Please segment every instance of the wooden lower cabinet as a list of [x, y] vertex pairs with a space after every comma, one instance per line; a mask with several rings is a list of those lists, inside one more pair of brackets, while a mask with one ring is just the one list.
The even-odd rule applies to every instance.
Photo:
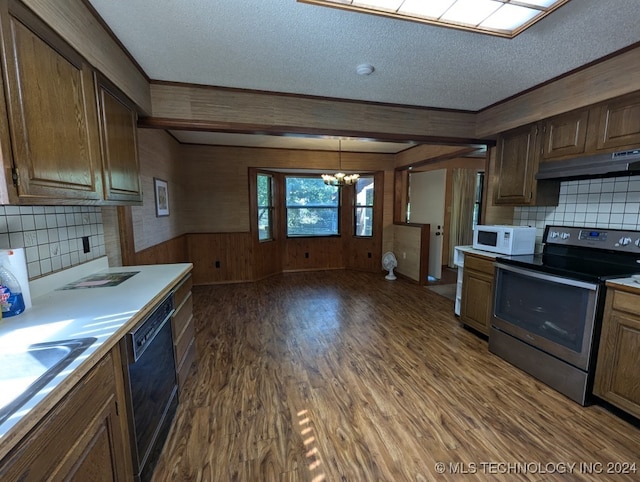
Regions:
[[119, 352], [117, 349], [106, 355], [10, 453], [0, 463], [0, 480], [5, 482], [35, 480], [105, 481], [133, 481], [124, 396], [124, 386]]
[[640, 365], [640, 295], [610, 288], [607, 295], [596, 369], [594, 389], [594, 394], [632, 415], [640, 418], [640, 373], [637, 369]]
[[474, 329], [483, 334], [488, 335], [490, 326], [493, 298], [494, 280], [494, 264], [493, 260], [489, 259], [469, 253], [465, 253], [462, 290], [460, 319], [462, 323]]
[[174, 305], [176, 309], [172, 319], [172, 329], [174, 344], [174, 354], [176, 366], [176, 372], [179, 390], [181, 391], [187, 378], [195, 361], [195, 329], [193, 317], [193, 299], [191, 291], [192, 285], [192, 276], [189, 274], [179, 282], [174, 291]]

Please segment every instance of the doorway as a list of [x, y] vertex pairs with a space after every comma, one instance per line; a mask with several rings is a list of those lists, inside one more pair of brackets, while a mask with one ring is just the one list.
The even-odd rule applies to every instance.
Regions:
[[429, 263], [428, 274], [430, 278], [440, 279], [442, 275], [443, 245], [443, 232], [445, 217], [445, 199], [447, 179], [447, 168], [422, 172], [411, 173], [409, 177], [409, 200], [408, 219], [410, 223], [430, 224], [429, 255]]

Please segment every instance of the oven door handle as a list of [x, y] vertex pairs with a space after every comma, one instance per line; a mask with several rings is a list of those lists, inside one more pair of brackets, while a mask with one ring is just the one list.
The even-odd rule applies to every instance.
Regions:
[[599, 285], [595, 284], [544, 273], [526, 269], [519, 268], [497, 262], [495, 264], [496, 270], [499, 269], [516, 273], [528, 277], [551, 282], [589, 290], [593, 291], [597, 291]]

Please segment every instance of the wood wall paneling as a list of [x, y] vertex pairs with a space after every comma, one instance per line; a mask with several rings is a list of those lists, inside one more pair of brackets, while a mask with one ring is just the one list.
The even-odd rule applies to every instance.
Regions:
[[[182, 163], [182, 146], [172, 137], [168, 133], [151, 129], [137, 129], [139, 151], [140, 177], [143, 194], [143, 202], [141, 206], [135, 206], [131, 208], [131, 216], [133, 225], [135, 250], [139, 251], [176, 237], [189, 231], [184, 221], [184, 214], [193, 203], [189, 196], [191, 180], [183, 174]], [[168, 182], [169, 204], [169, 217], [156, 217], [154, 186], [154, 178], [159, 178]], [[211, 204], [207, 204], [209, 212]]]
[[397, 273], [417, 282], [426, 282], [428, 269], [430, 226], [417, 224], [394, 224], [394, 247], [393, 251], [397, 259], [398, 264]]
[[253, 245], [250, 232], [242, 233], [190, 233], [187, 237], [187, 244], [188, 260], [193, 263], [193, 285], [211, 284], [229, 282], [251, 281], [253, 279], [251, 266]]
[[135, 253], [134, 260], [132, 264], [137, 265], [160, 264], [167, 264], [188, 262], [192, 262], [188, 257], [188, 247], [186, 234], [181, 236], [168, 240], [158, 244]]
[[[473, 139], [475, 135], [475, 114], [468, 112], [398, 106], [298, 96], [184, 84], [152, 82], [151, 89], [154, 119], [160, 119], [163, 123], [155, 124], [162, 128], [180, 127], [185, 129], [190, 126], [201, 129], [255, 131], [281, 133], [292, 132], [314, 134], [320, 134], [381, 136], [389, 140], [403, 138], [437, 141], [443, 139]], [[359, 126], [356, 132], [352, 126]]]
[[[189, 206], [182, 210], [181, 228], [185, 232], [247, 232], [251, 230], [249, 195], [249, 168], [278, 170], [296, 169], [335, 170], [339, 169], [338, 158], [335, 152], [207, 146], [182, 146], [181, 174], [188, 186]], [[393, 154], [342, 153], [342, 169], [362, 172], [393, 171]], [[384, 212], [392, 213], [393, 199], [386, 190]]]
[[122, 255], [122, 249], [120, 241], [120, 231], [117, 207], [113, 206], [106, 206], [101, 209], [104, 237], [106, 255], [108, 259], [108, 263], [110, 267], [123, 266]]
[[552, 82], [548, 83], [505, 102], [500, 103], [478, 113], [476, 137], [486, 138], [522, 125], [534, 122], [566, 112], [591, 105], [595, 103], [640, 90], [640, 46], [620, 54]]
[[476, 149], [468, 146], [460, 145], [436, 145], [422, 144], [401, 152], [395, 156], [395, 169], [412, 167], [413, 170], [418, 166], [432, 163], [445, 161], [459, 157], [468, 152]]
[[283, 271], [298, 271], [332, 269], [342, 269], [345, 267], [344, 254], [344, 246], [343, 237], [336, 237], [308, 238], [288, 238], [284, 241], [283, 258]]
[[394, 171], [394, 217], [393, 219], [395, 223], [407, 222], [408, 192], [408, 186], [409, 170], [405, 169]]

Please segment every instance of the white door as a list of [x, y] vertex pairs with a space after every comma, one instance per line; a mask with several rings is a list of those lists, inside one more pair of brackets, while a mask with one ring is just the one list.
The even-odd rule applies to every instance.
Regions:
[[409, 183], [410, 223], [431, 224], [430, 237], [430, 246], [428, 275], [437, 279], [441, 278], [443, 247], [442, 229], [444, 225], [445, 210], [446, 168], [432, 171], [411, 173]]

